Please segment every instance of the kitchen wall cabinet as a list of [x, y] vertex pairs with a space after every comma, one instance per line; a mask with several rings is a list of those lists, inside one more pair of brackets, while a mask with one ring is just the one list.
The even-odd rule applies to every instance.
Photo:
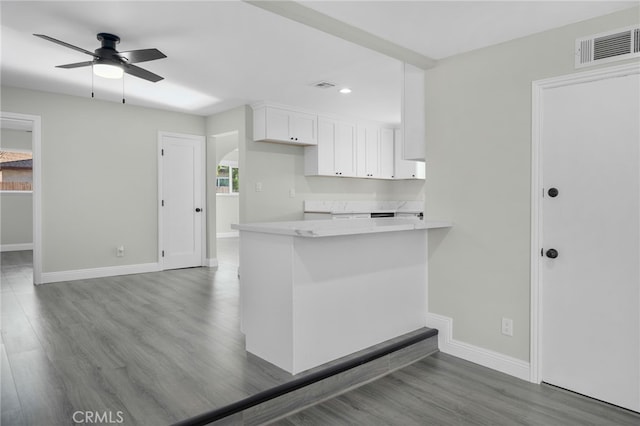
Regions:
[[394, 129], [395, 153], [395, 179], [425, 179], [425, 161], [419, 161], [405, 160], [403, 149], [406, 147], [403, 142], [403, 133], [401, 129]]
[[426, 140], [425, 117], [425, 78], [423, 70], [414, 66], [404, 63], [402, 101], [402, 128], [404, 131], [404, 140], [403, 159], [425, 161]]
[[254, 141], [265, 141], [299, 145], [317, 145], [317, 115], [268, 105], [259, 105], [253, 107]]
[[380, 155], [380, 134], [378, 126], [371, 124], [358, 124], [357, 152], [357, 165], [356, 174], [358, 177], [375, 178], [381, 178], [379, 161]]
[[318, 134], [317, 145], [305, 147], [305, 175], [339, 176], [346, 177], [351, 177], [356, 176], [356, 139], [357, 135], [356, 131], [357, 127], [355, 123], [346, 121], [323, 117], [318, 117]]
[[387, 179], [393, 179], [395, 176], [395, 170], [394, 157], [395, 153], [394, 144], [394, 128], [381, 127], [380, 130], [379, 164], [380, 178]]

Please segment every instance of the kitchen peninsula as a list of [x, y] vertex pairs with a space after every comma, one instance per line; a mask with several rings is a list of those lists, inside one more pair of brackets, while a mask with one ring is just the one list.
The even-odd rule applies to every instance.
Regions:
[[240, 231], [240, 285], [241, 327], [246, 337], [246, 350], [293, 374], [298, 373], [425, 326], [427, 310], [426, 282], [427, 278], [427, 229], [449, 227], [449, 223], [396, 218], [392, 219], [319, 220], [242, 224], [232, 226]]

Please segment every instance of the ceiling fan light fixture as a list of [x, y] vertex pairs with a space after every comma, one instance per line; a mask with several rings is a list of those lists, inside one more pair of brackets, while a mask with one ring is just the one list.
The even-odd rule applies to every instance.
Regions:
[[105, 78], [114, 79], [119, 79], [123, 77], [124, 72], [122, 68], [116, 65], [100, 63], [93, 64], [93, 71], [95, 75]]

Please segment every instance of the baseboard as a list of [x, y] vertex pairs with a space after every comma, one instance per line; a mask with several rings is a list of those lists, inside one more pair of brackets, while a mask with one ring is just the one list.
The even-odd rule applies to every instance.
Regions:
[[206, 259], [205, 260], [205, 266], [215, 268], [219, 266], [219, 264], [217, 258], [208, 258]]
[[4, 252], [19, 251], [33, 250], [33, 243], [21, 243], [17, 244], [4, 244], [0, 245], [0, 252]]
[[75, 270], [52, 272], [43, 272], [41, 276], [41, 284], [65, 281], [71, 281], [85, 279], [101, 278], [105, 277], [125, 275], [156, 272], [161, 270], [159, 263], [148, 263], [146, 264], [141, 264], [117, 266]]
[[477, 364], [496, 370], [527, 381], [530, 381], [530, 363], [502, 354], [453, 339], [453, 319], [445, 316], [429, 313], [427, 316], [427, 327], [439, 329], [438, 339], [438, 343], [440, 351]]
[[230, 232], [218, 233], [216, 234], [216, 238], [230, 238], [239, 237], [239, 231], [232, 231]]

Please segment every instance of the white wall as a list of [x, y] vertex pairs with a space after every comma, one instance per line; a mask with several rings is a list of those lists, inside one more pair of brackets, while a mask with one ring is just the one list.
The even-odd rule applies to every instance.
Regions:
[[237, 235], [238, 231], [231, 228], [231, 225], [239, 223], [239, 195], [235, 194], [218, 194], [216, 197], [216, 228], [218, 237], [225, 237], [233, 235]]
[[[578, 37], [636, 24], [640, 21], [640, 8], [635, 8], [442, 60], [426, 73], [427, 175], [426, 195], [427, 217], [453, 220], [454, 226], [450, 231], [430, 231], [429, 300], [430, 312], [453, 318], [453, 335], [454, 339], [523, 360], [529, 360], [530, 257], [531, 91], [532, 81], [574, 72], [574, 41]], [[500, 334], [501, 317], [514, 319], [514, 336], [509, 338]]]
[[[9, 192], [1, 191], [0, 196], [0, 246], [2, 246], [2, 250], [12, 249], [12, 246], [17, 245], [33, 244], [33, 204], [31, 192]], [[32, 133], [23, 130], [5, 129], [0, 129], [0, 145], [2, 149], [32, 150]]]
[[[1, 98], [3, 111], [37, 115], [42, 117], [42, 256], [44, 273], [113, 266], [157, 263], [158, 224], [157, 219], [157, 131], [166, 131], [204, 135], [205, 121], [203, 117], [77, 97], [6, 87], [2, 87]], [[114, 251], [119, 244], [126, 247], [126, 257], [117, 258]]]

